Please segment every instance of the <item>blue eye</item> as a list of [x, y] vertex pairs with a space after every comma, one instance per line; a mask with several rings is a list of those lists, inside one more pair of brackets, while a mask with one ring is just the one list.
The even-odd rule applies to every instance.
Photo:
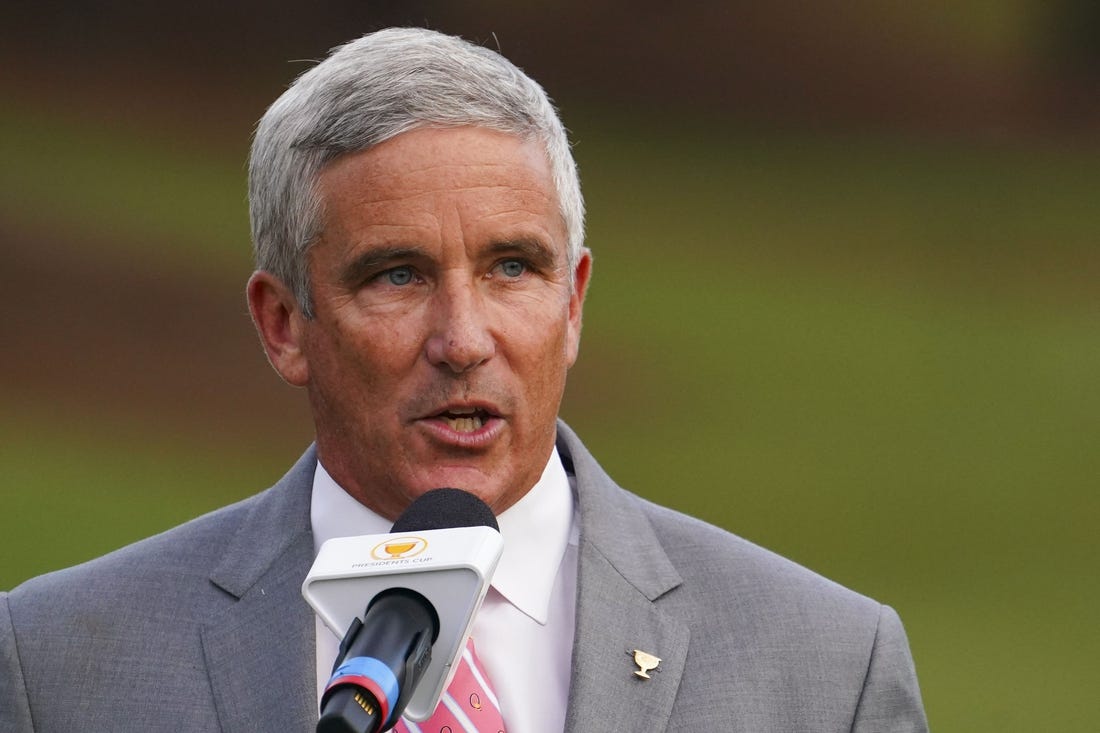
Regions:
[[391, 285], [402, 286], [409, 284], [413, 279], [413, 274], [412, 269], [406, 266], [390, 269], [384, 274]]
[[521, 277], [526, 271], [526, 267], [524, 263], [518, 260], [506, 260], [500, 264], [500, 270], [506, 277], [513, 278]]

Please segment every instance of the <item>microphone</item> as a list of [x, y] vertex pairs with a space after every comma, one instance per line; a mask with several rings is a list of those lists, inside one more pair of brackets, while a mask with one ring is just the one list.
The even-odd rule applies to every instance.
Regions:
[[[372, 596], [361, 619], [355, 614], [340, 645], [333, 673], [321, 698], [321, 713], [315, 733], [380, 733], [396, 725], [432, 662], [432, 647], [440, 636], [441, 620], [434, 604], [425, 594], [436, 596], [436, 602], [465, 607], [467, 617], [461, 628], [462, 644], [500, 553], [499, 532], [495, 516], [485, 503], [466, 491], [448, 488], [431, 490], [416, 499], [395, 522], [389, 535], [346, 539], [375, 541], [370, 553], [375, 563], [351, 563], [373, 567], [385, 587]], [[468, 528], [492, 529], [497, 543], [487, 573], [481, 573], [474, 603], [458, 603], [450, 597], [470, 583], [455, 585], [455, 578], [432, 579], [427, 571], [450, 573], [465, 569], [458, 560], [483, 566], [483, 553], [441, 564], [429, 556], [410, 568], [399, 563], [412, 561], [433, 543], [451, 555], [467, 541]], [[303, 594], [323, 617], [318, 591], [317, 581], [341, 579], [328, 568], [319, 568], [321, 555], [303, 586]], [[414, 719], [430, 716], [458, 648], [432, 676], [438, 678], [428, 710], [422, 699]], [[449, 643], [455, 635], [455, 623], [450, 623], [453, 613], [443, 616]], [[449, 548], [434, 536], [441, 533], [459, 547]], [[418, 577], [401, 577], [416, 572]]]

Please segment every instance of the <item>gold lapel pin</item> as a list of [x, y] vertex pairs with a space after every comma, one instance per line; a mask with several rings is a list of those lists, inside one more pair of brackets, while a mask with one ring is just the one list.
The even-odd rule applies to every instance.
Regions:
[[641, 678], [650, 679], [649, 671], [655, 670], [662, 660], [659, 658], [649, 653], [635, 649], [633, 652], [633, 657], [634, 663], [638, 665], [639, 669], [634, 671], [635, 675]]

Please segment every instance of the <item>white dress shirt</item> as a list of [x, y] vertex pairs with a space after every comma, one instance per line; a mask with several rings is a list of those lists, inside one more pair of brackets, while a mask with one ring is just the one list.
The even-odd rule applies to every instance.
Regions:
[[[504, 543], [503, 553], [471, 633], [500, 705], [508, 733], [562, 733], [569, 691], [575, 608], [578, 532], [575, 517], [573, 478], [567, 475], [555, 448], [539, 481], [521, 500], [497, 517]], [[336, 484], [321, 464], [317, 465], [310, 508], [315, 555], [324, 541], [336, 537], [388, 533], [392, 523], [356, 501]], [[316, 617], [316, 658], [318, 702], [331, 673], [340, 640]]]

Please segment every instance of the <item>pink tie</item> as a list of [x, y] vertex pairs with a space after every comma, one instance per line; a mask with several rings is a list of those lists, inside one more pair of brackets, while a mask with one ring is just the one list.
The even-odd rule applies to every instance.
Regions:
[[452, 681], [443, 695], [433, 714], [427, 721], [416, 723], [400, 720], [393, 730], [399, 733], [506, 733], [497, 699], [490, 686], [483, 668], [475, 653], [473, 639], [469, 638]]

